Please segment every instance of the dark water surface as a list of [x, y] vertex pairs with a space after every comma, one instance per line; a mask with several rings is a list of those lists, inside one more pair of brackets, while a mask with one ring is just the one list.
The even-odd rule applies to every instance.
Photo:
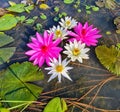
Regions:
[[[34, 25], [30, 25], [20, 24], [16, 27], [11, 30], [5, 32], [14, 38], [16, 40], [9, 46], [15, 46], [18, 48], [17, 49], [9, 64], [11, 64], [15, 62], [23, 62], [29, 59], [24, 54], [24, 52], [28, 49], [26, 45], [29, 41], [30, 36], [35, 34], [35, 32], [34, 27], [37, 22], [42, 23], [45, 29], [49, 29], [53, 25], [57, 25], [58, 23], [53, 21], [53, 18], [57, 16], [53, 9], [56, 5], [60, 8], [60, 12], [65, 12], [70, 16], [74, 17], [77, 21], [84, 23], [87, 21], [91, 24], [94, 24], [94, 26], [100, 29], [103, 36], [104, 37], [100, 39], [99, 44], [113, 45], [120, 41], [120, 35], [116, 34], [115, 29], [116, 31], [116, 27], [113, 23], [114, 18], [120, 15], [120, 12], [110, 10], [103, 8], [101, 8], [99, 12], [93, 12], [92, 10], [92, 14], [88, 15], [87, 16], [85, 12], [85, 8], [82, 4], [79, 8], [83, 11], [79, 14], [76, 9], [73, 6], [73, 4], [69, 5], [65, 5], [62, 0], [49, 0], [46, 2], [50, 5], [50, 9], [46, 11], [41, 10], [36, 6], [34, 10], [29, 14], [28, 13], [24, 13], [27, 17], [39, 16], [41, 12], [42, 13], [44, 12], [47, 16], [47, 20], [44, 21], [40, 19], [38, 19]], [[43, 82], [37, 82], [38, 84], [43, 86], [44, 88], [44, 92], [53, 90], [61, 88], [65, 88], [59, 91], [48, 94], [51, 96], [70, 97], [75, 98], [79, 98], [89, 91], [90, 90], [89, 86], [93, 86], [97, 85], [101, 81], [107, 79], [113, 75], [105, 69], [100, 63], [96, 57], [94, 49], [96, 48], [92, 47], [91, 46], [90, 55], [90, 59], [86, 61], [85, 59], [83, 64], [75, 63], [71, 63], [71, 65], [75, 68], [70, 72], [70, 76], [73, 80], [73, 82], [68, 81], [70, 80], [62, 79], [62, 84], [58, 84], [56, 79], [54, 80], [49, 83], [47, 83], [48, 77], [47, 73], [43, 70], [45, 74], [45, 78]], [[98, 92], [97, 96], [93, 102], [92, 101], [92, 105], [102, 109], [115, 110], [120, 109], [120, 80], [119, 78], [107, 82], [106, 84], [102, 86], [100, 90], [99, 89], [101, 85], [100, 85], [89, 94], [83, 99], [80, 101], [89, 104], [92, 99], [95, 95]], [[7, 7], [8, 5], [7, 0], [0, 0], [0, 7]], [[96, 0], [86, 0], [87, 5], [88, 4], [95, 5], [94, 2]], [[82, 112], [80, 109], [76, 108], [72, 111], [75, 112]], [[109, 31], [113, 34], [109, 35], [106, 35], [106, 31]], [[11, 0], [17, 3], [18, 3], [22, 0]], [[1, 69], [7, 66], [5, 65], [1, 65], [0, 68]], [[90, 112], [94, 112], [93, 108], [92, 110], [89, 110]], [[83, 3], [86, 1], [82, 0], [80, 1]], [[97, 110], [96, 112], [101, 112], [101, 110]]]

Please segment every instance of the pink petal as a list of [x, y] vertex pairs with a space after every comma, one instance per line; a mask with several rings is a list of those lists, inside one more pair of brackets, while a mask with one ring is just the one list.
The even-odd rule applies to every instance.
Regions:
[[79, 36], [73, 32], [71, 31], [69, 31], [69, 34], [70, 36], [78, 38]]
[[42, 55], [39, 59], [39, 62], [38, 63], [40, 68], [42, 66], [45, 60], [45, 59]]
[[47, 45], [48, 45], [48, 42], [49, 36], [47, 32], [48, 31], [44, 31], [44, 44]]
[[88, 27], [88, 22], [86, 22], [83, 27], [85, 29], [89, 28]]
[[60, 37], [59, 39], [57, 39], [53, 42], [53, 46], [57, 46], [61, 41]]
[[36, 36], [39, 42], [42, 43], [43, 43], [43, 37], [37, 32], [36, 31]]
[[30, 50], [24, 53], [27, 55], [32, 55], [37, 52], [34, 50]]

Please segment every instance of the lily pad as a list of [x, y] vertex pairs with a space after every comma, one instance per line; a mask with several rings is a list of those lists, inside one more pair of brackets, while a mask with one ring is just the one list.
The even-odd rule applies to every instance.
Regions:
[[102, 63], [104, 67], [105, 67], [111, 72], [117, 75], [120, 75], [120, 49], [116, 47], [113, 45], [110, 47], [105, 46], [107, 45], [104, 45], [96, 47], [95, 51], [97, 56], [101, 63], [101, 65]]
[[54, 98], [48, 103], [43, 112], [66, 112], [67, 108], [67, 105], [64, 99], [59, 99], [61, 98], [58, 97]]
[[17, 22], [18, 22], [15, 16], [11, 14], [6, 14], [0, 18], [0, 31], [10, 30], [11, 29], [16, 26]]
[[14, 54], [16, 47], [11, 47], [7, 48], [0, 48], [0, 64], [2, 64], [10, 59], [10, 57]]
[[1, 87], [0, 85], [1, 94], [0, 92], [1, 98], [4, 100], [15, 101], [17, 102], [15, 103], [9, 103], [11, 102], [7, 103], [11, 106], [15, 106], [22, 103], [23, 102], [19, 102], [19, 104], [17, 101], [32, 101], [37, 100], [38, 97], [42, 91], [42, 87], [40, 87], [32, 83], [29, 82], [39, 81], [37, 80], [42, 80], [44, 77], [42, 72], [37, 66], [33, 66], [32, 63], [28, 62], [25, 62], [21, 64], [19, 63], [12, 64], [8, 69], [3, 72], [2, 71], [2, 75], [0, 75], [0, 83]]
[[7, 35], [3, 33], [0, 33], [0, 47], [1, 47], [14, 41], [14, 39], [10, 36]]
[[15, 5], [14, 5], [10, 7], [7, 8], [8, 11], [14, 12], [21, 13], [25, 11], [25, 6], [27, 5], [23, 4], [17, 4]]

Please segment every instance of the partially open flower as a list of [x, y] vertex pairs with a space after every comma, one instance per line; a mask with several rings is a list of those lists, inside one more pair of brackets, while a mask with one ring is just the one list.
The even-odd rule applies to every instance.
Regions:
[[48, 81], [49, 82], [53, 79], [58, 76], [58, 81], [61, 82], [61, 78], [62, 76], [72, 81], [73, 80], [69, 77], [68, 73], [68, 70], [72, 69], [72, 67], [67, 66], [69, 62], [69, 61], [66, 60], [68, 59], [64, 59], [63, 62], [60, 55], [59, 54], [59, 59], [58, 60], [54, 58], [54, 59], [51, 60], [50, 65], [52, 67], [48, 67], [44, 69], [47, 70], [51, 70], [47, 73], [50, 74], [52, 74]]
[[73, 37], [73, 38], [70, 39], [70, 41], [74, 41], [76, 38], [77, 41], [81, 41], [81, 42], [86, 44], [88, 46], [96, 46], [98, 42], [98, 40], [96, 39], [101, 38], [101, 35], [97, 33], [99, 33], [99, 30], [97, 28], [93, 28], [93, 25], [88, 26], [88, 22], [86, 22], [83, 27], [81, 23], [77, 23], [79, 24], [75, 27], [74, 28], [74, 32], [70, 31], [69, 34], [69, 35]]
[[64, 18], [66, 19], [61, 18], [61, 21], [59, 23], [63, 28], [70, 29], [74, 28], [77, 24], [77, 21], [76, 20], [72, 18], [67, 16], [67, 17]]
[[28, 47], [32, 49], [28, 51], [24, 54], [31, 56], [30, 57], [29, 61], [30, 59], [30, 61], [34, 61], [33, 64], [36, 65], [38, 64], [40, 68], [42, 66], [45, 61], [46, 61], [47, 65], [49, 65], [50, 59], [51, 57], [51, 59], [54, 58], [58, 58], [59, 55], [61, 50], [63, 49], [59, 47], [57, 47], [58, 45], [61, 41], [61, 39], [55, 39], [57, 40], [53, 41], [53, 34], [48, 34], [47, 31], [45, 31], [43, 36], [42, 36], [38, 33], [36, 33], [36, 38], [32, 37], [32, 42], [27, 44]]
[[88, 54], [86, 54], [90, 49], [89, 48], [85, 48], [85, 44], [80, 42], [79, 40], [78, 43], [75, 39], [73, 43], [71, 42], [68, 43], [70, 44], [66, 44], [65, 49], [67, 50], [63, 51], [63, 53], [68, 55], [68, 57], [72, 60], [70, 61], [75, 61], [78, 60], [81, 64], [83, 61], [83, 59], [89, 59], [89, 58]]
[[58, 25], [57, 27], [53, 26], [53, 28], [49, 28], [51, 29], [47, 31], [50, 33], [54, 33], [54, 39], [62, 38], [61, 39], [61, 40], [69, 38], [67, 37], [68, 33], [67, 30], [62, 27], [61, 27]]

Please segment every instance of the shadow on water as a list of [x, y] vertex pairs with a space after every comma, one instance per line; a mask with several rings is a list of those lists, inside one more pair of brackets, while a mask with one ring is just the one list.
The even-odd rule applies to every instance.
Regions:
[[[42, 82], [37, 82], [37, 84], [45, 86], [44, 87], [44, 92], [50, 91], [52, 90], [61, 89], [59, 90], [54, 92], [46, 95], [54, 96], [58, 96], [67, 98], [71, 97], [80, 99], [79, 98], [89, 91], [94, 86], [98, 85], [92, 92], [82, 99], [79, 101], [89, 104], [92, 99], [97, 92], [98, 92], [97, 96], [96, 97], [91, 104], [99, 108], [109, 109], [113, 110], [118, 109], [120, 109], [120, 79], [116, 79], [108, 81], [105, 85], [102, 86], [100, 90], [99, 89], [100, 87], [99, 82], [109, 78], [109, 77], [113, 75], [109, 72], [101, 65], [96, 57], [94, 47], [92, 47], [90, 53], [90, 60], [85, 60], [83, 64], [75, 63], [71, 63], [71, 64], [74, 68], [70, 73], [70, 75], [73, 80], [73, 82], [71, 82], [65, 79], [62, 79], [62, 84], [57, 83], [56, 84], [57, 80], [53, 80], [52, 82], [48, 83], [47, 82], [49, 76], [48, 76], [46, 71], [42, 68], [44, 73], [45, 73], [45, 80]], [[120, 41], [119, 34], [118, 36], [115, 32], [115, 28], [116, 29], [113, 23], [114, 18], [119, 15], [120, 15], [120, 13], [116, 13], [116, 14], [112, 11], [104, 8], [100, 9], [99, 13], [97, 12], [92, 12], [92, 14], [88, 15], [85, 12], [85, 8], [84, 6], [80, 6], [82, 12], [78, 13], [74, 7], [73, 9], [73, 5], [65, 5], [62, 1], [52, 0], [47, 1], [47, 2], [51, 8], [47, 11], [40, 10], [37, 6], [30, 14], [25, 13], [25, 15], [29, 17], [38, 16], [42, 13], [44, 12], [47, 16], [47, 20], [43, 21], [44, 20], [39, 19], [32, 25], [19, 24], [19, 25], [11, 30], [5, 32], [9, 35], [12, 36], [15, 40], [14, 42], [9, 45], [12, 46], [17, 46], [16, 51], [10, 62], [7, 64], [9, 65], [15, 62], [23, 62], [28, 60], [28, 57], [24, 54], [28, 49], [26, 45], [30, 40], [30, 36], [35, 35], [35, 31], [34, 27], [36, 23], [42, 23], [44, 28], [45, 29], [49, 29], [53, 25], [57, 25], [58, 23], [53, 21], [53, 18], [58, 15], [53, 10], [54, 6], [58, 6], [59, 7], [61, 12], [65, 12], [70, 16], [74, 17], [77, 20], [83, 23], [87, 21], [100, 29], [103, 36], [104, 37], [100, 39], [99, 44], [103, 44], [110, 45], [115, 44]], [[0, 6], [3, 7], [7, 7], [8, 5], [7, 0], [0, 0]], [[91, 0], [86, 3], [89, 4], [94, 5], [94, 0]], [[1, 66], [0, 65], [0, 69], [7, 68], [6, 64], [5, 64]], [[106, 35], [106, 31], [111, 31], [112, 35]], [[80, 108], [76, 108], [73, 112], [80, 112]], [[12, 0], [19, 4], [20, 0], [19, 0]], [[84, 0], [81, 0], [82, 3], [84, 3]], [[90, 110], [90, 112], [93, 112], [93, 110]], [[98, 111], [100, 110], [96, 111], [94, 112], [100, 112]]]

